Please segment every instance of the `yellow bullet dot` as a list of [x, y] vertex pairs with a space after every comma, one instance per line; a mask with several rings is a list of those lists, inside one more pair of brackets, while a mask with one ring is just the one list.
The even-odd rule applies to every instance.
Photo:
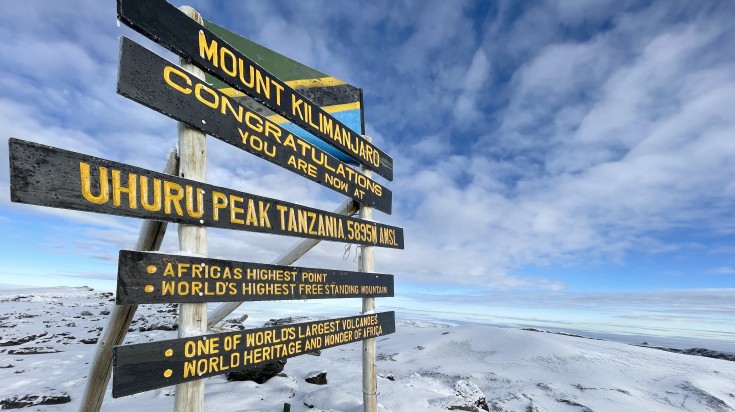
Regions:
[[164, 377], [168, 378], [172, 376], [172, 372], [173, 373], [171, 369], [167, 369], [164, 373]]
[[155, 289], [154, 288], [152, 285], [146, 285], [144, 289], [146, 293], [147, 292], [149, 293], [151, 292]]
[[149, 265], [147, 268], [148, 273], [152, 274], [156, 272], [157, 271], [157, 267], [153, 265]]
[[173, 354], [173, 350], [171, 349], [167, 349], [165, 352], [165, 356], [168, 357], [172, 356]]

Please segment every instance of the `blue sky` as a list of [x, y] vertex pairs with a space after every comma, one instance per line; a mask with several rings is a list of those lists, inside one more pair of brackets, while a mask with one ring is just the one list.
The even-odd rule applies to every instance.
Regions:
[[[394, 192], [394, 214], [375, 213], [376, 220], [405, 228], [405, 251], [377, 250], [376, 271], [396, 274], [399, 295], [388, 303], [408, 309], [427, 307], [470, 313], [505, 314], [568, 322], [615, 323], [621, 327], [711, 330], [735, 336], [735, 183], [732, 172], [735, 165], [735, 41], [735, 4], [728, 1], [647, 1], [593, 0], [543, 1], [402, 1], [340, 2], [300, 1], [191, 2], [206, 18], [299, 61], [365, 89], [367, 133], [395, 160], [395, 181], [383, 182]], [[116, 22], [113, 1], [30, 2], [4, 2], [0, 23], [0, 121], [1, 136], [30, 140], [157, 170], [176, 141], [176, 123], [115, 93], [119, 36], [126, 35], [175, 62], [178, 58]], [[140, 221], [9, 203], [7, 145], [0, 146], [1, 283], [114, 287], [117, 250], [134, 246]], [[335, 193], [209, 138], [208, 182], [329, 210], [342, 201]], [[269, 263], [296, 239], [210, 229], [210, 256]], [[355, 247], [344, 261], [344, 244], [324, 243], [299, 262], [306, 266], [354, 269]], [[163, 249], [176, 251], [175, 230], [170, 230]]]

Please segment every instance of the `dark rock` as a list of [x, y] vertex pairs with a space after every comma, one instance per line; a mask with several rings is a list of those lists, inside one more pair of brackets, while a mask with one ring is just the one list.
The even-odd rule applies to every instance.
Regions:
[[581, 384], [574, 384], [576, 385], [572, 385], [572, 386], [581, 391], [590, 390], [597, 390], [598, 388], [591, 387], [587, 387]]
[[[479, 412], [481, 410], [490, 411], [489, 407], [486, 401], [486, 397], [479, 387], [468, 379], [460, 379], [455, 385], [455, 396], [447, 399], [448, 402], [447, 409], [452, 410], [459, 410]], [[498, 410], [494, 404], [493, 406], [493, 410]]]
[[521, 328], [521, 330], [527, 331], [538, 332], [542, 332], [559, 335], [563, 336], [579, 338], [593, 340], [604, 340], [599, 338], [594, 338], [570, 333], [558, 331], [551, 331], [545, 330], [547, 331], [536, 329], [537, 328], [532, 328], [528, 327], [530, 328]]
[[662, 347], [654, 346], [648, 346], [645, 341], [644, 344], [638, 346], [644, 347], [666, 351], [676, 353], [689, 355], [706, 357], [730, 361], [735, 361], [735, 354], [723, 352], [701, 348], [679, 349]]
[[0, 346], [15, 346], [35, 340], [41, 337], [46, 336], [48, 332], [44, 332], [37, 335], [30, 335], [13, 339], [13, 338], [6, 340], [0, 341]]
[[394, 357], [398, 355], [398, 353], [389, 354], [383, 353], [378, 353], [376, 357], [376, 360], [383, 360], [396, 361]]
[[304, 404], [307, 408], [312, 409], [313, 409], [315, 405], [306, 403], [305, 401]]
[[387, 379], [391, 381], [395, 381], [395, 379], [394, 375], [387, 375], [386, 378]]
[[84, 339], [80, 339], [79, 341], [84, 344], [95, 344], [98, 342], [98, 338], [82, 338]]
[[155, 330], [171, 331], [179, 329], [178, 328], [178, 324], [174, 323], [172, 324], [147, 324], [139, 327], [138, 330], [141, 332], [145, 332]]
[[277, 319], [271, 319], [264, 323], [264, 327], [276, 326], [285, 325], [301, 322], [307, 321], [311, 318], [304, 316], [298, 316], [294, 317], [289, 317]]
[[287, 361], [284, 359], [279, 359], [248, 367], [242, 369], [227, 373], [226, 377], [228, 381], [251, 381], [262, 384], [282, 372]]
[[472, 412], [478, 412], [477, 408], [473, 406], [459, 405], [453, 405], [455, 406], [450, 406], [446, 409], [451, 410], [458, 410]]
[[446, 335], [450, 333], [451, 332], [443, 332], [442, 335]]
[[93, 314], [89, 311], [85, 310], [80, 313], [80, 316], [93, 316]]
[[314, 356], [321, 356], [321, 351], [319, 350], [313, 350], [315, 351], [307, 352], [306, 353], [306, 354]]
[[246, 328], [245, 327], [242, 323], [237, 320], [233, 319], [226, 319], [224, 323], [224, 327], [235, 330], [243, 330]]
[[11, 364], [2, 364], [4, 365], [0, 365], [0, 369], [9, 368], [11, 368], [15, 366]]
[[37, 354], [58, 353], [62, 351], [52, 347], [26, 347], [22, 348], [13, 350], [9, 350], [7, 353], [11, 355], [28, 355]]
[[106, 309], [101, 311], [100, 310], [100, 315], [109, 315], [110, 313], [110, 311]]
[[591, 412], [593, 411], [589, 408], [577, 402], [568, 399], [560, 398], [561, 399], [556, 399], [557, 402], [563, 403], [571, 406], [580, 407], [582, 412]]
[[420, 345], [419, 345], [415, 348], [418, 350], [423, 350], [426, 348], [424, 347]]
[[320, 372], [316, 373], [316, 372], [311, 374], [304, 380], [308, 383], [314, 384], [317, 385], [323, 385], [327, 384], [327, 373], [325, 372]]
[[489, 411], [489, 408], [485, 398], [483, 397], [476, 400], [474, 405], [478, 408], [482, 410]]
[[68, 403], [71, 401], [71, 397], [66, 392], [57, 393], [44, 395], [34, 395], [28, 394], [28, 395], [12, 397], [0, 400], [0, 409], [17, 409], [31, 406], [44, 405], [54, 405]]
[[531, 402], [527, 407], [525, 412], [540, 412], [538, 408], [533, 404], [533, 401], [531, 401]]
[[705, 349], [703, 348], [691, 348], [682, 351], [681, 353], [691, 355], [706, 357], [731, 361], [735, 361], [735, 354], [730, 354], [723, 352]]

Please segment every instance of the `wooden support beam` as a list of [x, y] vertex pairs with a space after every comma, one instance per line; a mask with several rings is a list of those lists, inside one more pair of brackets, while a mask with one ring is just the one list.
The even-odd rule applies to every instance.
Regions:
[[[317, 245], [320, 241], [319, 239], [305, 239], [296, 243], [287, 251], [272, 262], [272, 264], [281, 265], [290, 265], [294, 263], [310, 250]], [[242, 302], [226, 302], [215, 308], [215, 310], [208, 315], [208, 329], [212, 328], [244, 303]], [[337, 208], [333, 213], [351, 216], [358, 210], [356, 203], [352, 199], [348, 199]]]
[[[99, 412], [104, 399], [106, 388], [111, 376], [112, 366], [112, 351], [114, 346], [122, 344], [137, 309], [137, 305], [114, 305], [108, 318], [107, 324], [99, 337], [94, 358], [91, 363], [86, 385], [80, 409], [81, 412]], [[167, 222], [145, 220], [141, 226], [135, 250], [140, 251], [155, 251], [159, 250], [167, 228]], [[174, 175], [178, 174], [178, 159], [176, 151], [174, 149], [169, 153], [164, 173]]]

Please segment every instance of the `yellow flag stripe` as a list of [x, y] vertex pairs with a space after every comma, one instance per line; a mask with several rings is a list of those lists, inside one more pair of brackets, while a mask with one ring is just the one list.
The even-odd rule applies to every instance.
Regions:
[[[347, 83], [333, 77], [322, 77], [324, 78], [305, 79], [295, 80], [284, 82], [292, 88], [302, 87], [300, 88], [306, 88], [327, 87], [343, 85]], [[218, 90], [230, 97], [238, 97], [244, 94], [231, 87], [225, 87]]]
[[[353, 102], [351, 103], [340, 104], [328, 106], [321, 107], [328, 113], [344, 112], [343, 111], [360, 109], [360, 102]], [[277, 114], [274, 114], [266, 117], [276, 124], [280, 124], [290, 122], [289, 120]]]

